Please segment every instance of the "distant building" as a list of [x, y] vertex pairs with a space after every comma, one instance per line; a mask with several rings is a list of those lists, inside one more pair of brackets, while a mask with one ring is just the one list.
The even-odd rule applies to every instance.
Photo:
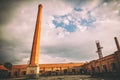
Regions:
[[5, 65], [0, 65], [0, 78], [7, 78], [9, 75], [9, 70], [5, 67], [3, 66]]
[[[82, 69], [81, 71], [82, 67], [80, 67], [84, 65], [84, 63], [65, 63], [63, 64], [39, 64], [39, 75], [47, 76], [50, 75], [48, 76], [53, 75], [60, 75], [75, 74], [82, 74]], [[28, 65], [13, 65], [12, 72], [11, 76], [14, 77], [26, 76], [27, 66]]]
[[83, 64], [83, 69], [85, 73], [85, 74], [89, 74], [95, 76], [112, 76], [113, 77], [120, 76], [120, 51], [116, 51], [115, 53], [104, 57], [96, 60], [90, 61], [90, 62], [85, 64], [84, 66]]

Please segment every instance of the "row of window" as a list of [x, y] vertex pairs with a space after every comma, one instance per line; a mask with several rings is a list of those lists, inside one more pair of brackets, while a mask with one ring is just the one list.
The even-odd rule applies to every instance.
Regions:
[[[20, 76], [20, 72], [19, 71], [15, 71], [14, 74], [14, 76], [17, 76], [15, 77]], [[69, 73], [69, 70], [68, 69], [64, 69], [63, 72], [65, 74]], [[72, 69], [71, 73], [72, 72], [73, 73], [77, 73], [77, 70], [76, 69]], [[22, 71], [21, 75], [23, 76], [26, 75], [26, 71]], [[83, 72], [82, 68], [81, 70], [80, 68], [79, 73], [81, 73], [82, 75]], [[59, 73], [60, 73], [60, 70], [56, 70], [56, 71], [53, 72]], [[51, 73], [54, 71], [46, 71], [46, 73]], [[43, 73], [42, 69], [41, 71], [40, 69], [40, 73]], [[31, 73], [34, 73], [32, 70]]]
[[[111, 70], [112, 72], [116, 72], [117, 70], [116, 64], [115, 63], [111, 63], [110, 67], [111, 65]], [[108, 72], [108, 70], [107, 65], [103, 65], [102, 68], [103, 68], [102, 72]], [[100, 74], [101, 71], [99, 66], [96, 67], [98, 73], [99, 72]], [[95, 72], [95, 68], [91, 66], [92, 70], [92, 72]]]

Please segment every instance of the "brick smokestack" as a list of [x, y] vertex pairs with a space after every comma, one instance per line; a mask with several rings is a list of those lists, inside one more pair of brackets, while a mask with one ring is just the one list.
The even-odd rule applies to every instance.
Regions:
[[40, 4], [38, 8], [38, 13], [37, 18], [36, 25], [35, 29], [33, 42], [31, 55], [30, 62], [30, 66], [38, 66], [39, 64], [39, 55], [40, 49], [39, 51], [40, 47], [40, 36], [41, 28], [42, 14], [42, 5]]
[[118, 51], [120, 51], [120, 47], [117, 37], [114, 37], [114, 38], [116, 45]]
[[29, 78], [32, 74], [33, 76], [31, 77], [35, 78], [39, 77], [39, 61], [40, 47], [40, 36], [41, 30], [42, 16], [42, 8], [43, 8], [41, 4], [40, 4], [38, 8], [38, 12], [37, 17], [35, 29], [33, 41], [31, 54], [30, 58], [30, 62], [27, 68], [27, 72], [26, 73], [28, 76]]
[[101, 50], [103, 47], [102, 48], [99, 41], [96, 41], [97, 52], [96, 50], [97, 54], [98, 52], [99, 59], [103, 57], [102, 52], [102, 50]]

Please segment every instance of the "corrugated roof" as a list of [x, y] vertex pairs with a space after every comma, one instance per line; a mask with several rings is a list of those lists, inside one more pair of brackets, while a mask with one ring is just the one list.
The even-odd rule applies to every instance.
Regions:
[[27, 65], [13, 65], [13, 69], [18, 68], [27, 68]]

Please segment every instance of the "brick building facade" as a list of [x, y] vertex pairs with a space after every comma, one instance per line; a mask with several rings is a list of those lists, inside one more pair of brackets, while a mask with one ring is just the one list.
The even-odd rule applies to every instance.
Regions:
[[100, 76], [105, 76], [110, 75], [115, 76], [120, 74], [120, 51], [116, 51], [116, 52], [110, 55], [104, 57], [97, 60], [90, 61], [90, 62], [83, 65], [83, 69], [86, 75], [87, 74], [88, 74]]
[[[81, 72], [82, 66], [85, 64], [83, 63], [66, 63], [62, 64], [40, 64], [39, 67], [39, 72], [40, 74], [39, 75], [47, 76], [54, 75], [59, 75], [74, 74], [82, 74], [82, 70]], [[13, 65], [12, 70], [11, 76], [13, 77], [17, 77], [26, 76], [27, 65]]]

